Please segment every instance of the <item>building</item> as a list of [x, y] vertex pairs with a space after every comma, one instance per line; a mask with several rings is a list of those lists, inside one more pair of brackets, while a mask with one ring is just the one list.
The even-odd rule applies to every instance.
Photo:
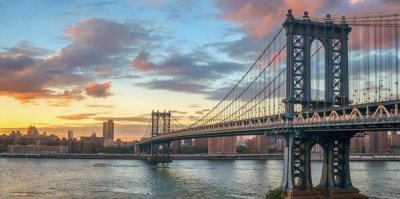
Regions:
[[400, 146], [400, 135], [396, 132], [398, 131], [391, 131], [390, 134], [390, 144], [388, 145], [393, 146]]
[[70, 130], [68, 132], [68, 141], [72, 141], [73, 139], [73, 132], [74, 131]]
[[29, 154], [63, 154], [68, 152], [68, 147], [66, 146], [51, 146], [33, 145], [8, 145], [7, 150], [8, 153], [12, 153]]
[[246, 146], [251, 152], [252, 153], [260, 154], [264, 154], [268, 153], [269, 149], [269, 145], [270, 145], [268, 137], [264, 135], [257, 135], [253, 137], [246, 140], [245, 144]]
[[117, 147], [122, 147], [122, 140], [121, 139], [117, 139], [116, 141]]
[[104, 138], [100, 137], [96, 137], [96, 135], [95, 133], [91, 133], [93, 134], [89, 137], [81, 137], [81, 152], [84, 153], [96, 153], [101, 149], [104, 147]]
[[193, 139], [186, 139], [184, 140], [183, 141], [183, 145], [186, 146], [192, 146], [193, 144]]
[[197, 147], [208, 148], [208, 138], [196, 138], [194, 141], [194, 146]]
[[365, 153], [365, 144], [364, 146], [365, 140], [364, 142], [365, 137], [363, 136], [364, 137], [358, 136], [351, 138], [350, 151], [350, 152], [355, 153]]
[[103, 132], [104, 146], [107, 147], [111, 146], [113, 144], [114, 136], [114, 124], [113, 120], [109, 119], [107, 122], [103, 122]]
[[171, 143], [172, 153], [175, 154], [180, 154], [182, 150], [181, 149], [181, 140], [176, 140], [178, 141], [172, 141]]
[[285, 146], [285, 143], [283, 138], [279, 138], [277, 139], [276, 140], [276, 148], [275, 146], [276, 151], [281, 152], [282, 150], [282, 153]]
[[209, 138], [208, 141], [208, 153], [211, 154], [236, 154], [236, 145], [237, 137], [235, 136], [231, 136], [227, 137], [221, 137]]
[[27, 134], [30, 135], [39, 135], [39, 133], [36, 127], [34, 126], [30, 126], [27, 131]]
[[239, 136], [237, 142], [237, 146], [246, 146], [246, 144], [247, 140], [243, 137], [245, 136]]
[[320, 144], [316, 144], [312, 147], [311, 152], [314, 153], [323, 153], [323, 149], [321, 145]]
[[[250, 137], [252, 138], [245, 139], [245, 147], [247, 147], [250, 153], [256, 153], [256, 137]], [[237, 146], [241, 146], [243, 145], [239, 145]]]
[[369, 132], [368, 135], [366, 135], [364, 140], [365, 150], [366, 153], [387, 153], [389, 148], [389, 144], [388, 133], [387, 131], [382, 131], [384, 132]]
[[256, 153], [260, 154], [264, 154], [268, 153], [268, 137], [264, 135], [256, 135]]
[[[61, 139], [57, 136], [52, 134], [48, 135], [44, 132], [45, 133], [40, 134], [36, 127], [30, 125], [26, 132], [26, 134], [23, 134], [19, 131], [13, 131], [8, 135], [4, 134], [0, 136], [0, 152], [7, 152], [8, 150], [8, 146], [11, 145], [30, 146], [28, 145], [53, 146], [67, 146], [67, 142], [65, 138]], [[23, 150], [20, 146], [21, 150]]]

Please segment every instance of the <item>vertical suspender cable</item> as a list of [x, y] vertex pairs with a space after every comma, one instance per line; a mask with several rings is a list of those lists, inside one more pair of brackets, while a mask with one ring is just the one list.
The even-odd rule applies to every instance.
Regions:
[[[395, 60], [396, 64], [395, 62], [396, 68], [396, 75], [395, 73], [396, 79], [396, 99], [399, 99], [399, 94], [398, 90], [399, 78], [398, 80], [399, 72], [399, 68], [398, 64], [399, 56], [398, 52], [399, 48], [398, 50], [399, 46], [398, 43], [399, 39], [398, 30], [399, 28], [397, 24], [395, 27], [395, 44], [396, 58]], [[396, 18], [398, 18], [397, 16]]]

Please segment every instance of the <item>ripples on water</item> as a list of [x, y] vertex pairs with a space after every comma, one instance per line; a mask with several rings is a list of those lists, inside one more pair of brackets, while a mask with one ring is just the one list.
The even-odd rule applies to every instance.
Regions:
[[[282, 161], [271, 160], [267, 161], [261, 160], [215, 160], [211, 161], [203, 160], [181, 160], [170, 163], [153, 165], [140, 160], [76, 160], [42, 159], [0, 159], [0, 198], [264, 198], [267, 191], [280, 185], [282, 170]], [[351, 168], [353, 185], [359, 188], [363, 193], [373, 198], [385, 198], [392, 199], [400, 197], [399, 185], [400, 181], [400, 162], [351, 162]], [[321, 162], [312, 162], [314, 186], [319, 181], [321, 166]]]

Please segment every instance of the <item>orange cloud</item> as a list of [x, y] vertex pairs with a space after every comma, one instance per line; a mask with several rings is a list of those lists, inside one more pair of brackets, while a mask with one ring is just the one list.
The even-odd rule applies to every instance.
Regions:
[[111, 82], [99, 83], [89, 82], [86, 87], [86, 91], [87, 95], [89, 95], [93, 97], [102, 98], [110, 96], [109, 90], [111, 87]]
[[77, 120], [90, 119], [94, 116], [98, 114], [96, 113], [85, 113], [83, 114], [78, 114], [68, 115], [62, 116], [58, 116], [56, 117], [62, 119], [67, 120]]

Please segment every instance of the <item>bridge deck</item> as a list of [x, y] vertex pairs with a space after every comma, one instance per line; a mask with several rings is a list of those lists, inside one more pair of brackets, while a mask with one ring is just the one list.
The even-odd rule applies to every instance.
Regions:
[[398, 105], [400, 100], [392, 100], [390, 101], [352, 105], [344, 107], [336, 107], [329, 109], [322, 109], [298, 113], [293, 116], [293, 121], [282, 118], [282, 115], [277, 115], [227, 122], [204, 126], [193, 127], [159, 135], [152, 138], [142, 139], [138, 144], [145, 144], [151, 142], [158, 142], [169, 141], [192, 138], [215, 137], [224, 136], [251, 135], [265, 134], [272, 135], [278, 135], [283, 132], [287, 132], [288, 128], [298, 129], [304, 132], [313, 133], [328, 133], [338, 131], [357, 132], [372, 131], [395, 130], [400, 128], [400, 118]]

